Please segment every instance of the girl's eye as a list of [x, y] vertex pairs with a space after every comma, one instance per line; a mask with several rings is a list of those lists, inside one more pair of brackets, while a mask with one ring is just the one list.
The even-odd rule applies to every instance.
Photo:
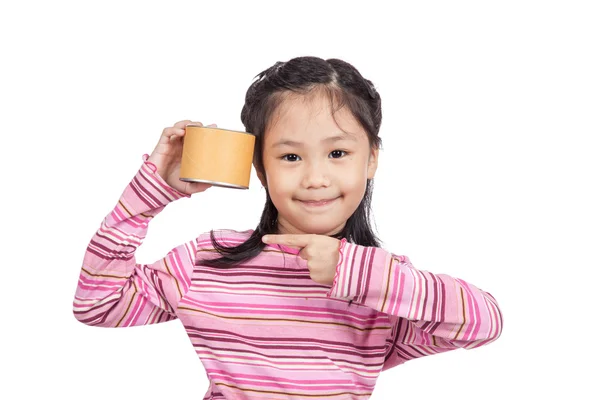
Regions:
[[335, 150], [330, 153], [330, 154], [334, 155], [338, 155], [340, 156], [335, 156], [332, 158], [341, 158], [344, 154], [348, 154], [345, 151], [341, 150]]
[[[295, 160], [300, 158], [296, 155], [296, 154], [288, 154], [281, 157], [281, 158], [286, 161], [297, 161]], [[297, 159], [292, 159], [295, 158]]]

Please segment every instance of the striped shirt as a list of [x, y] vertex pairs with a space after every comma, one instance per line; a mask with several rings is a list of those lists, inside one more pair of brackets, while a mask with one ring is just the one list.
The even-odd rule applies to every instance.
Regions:
[[[151, 264], [136, 264], [135, 251], [146, 236], [149, 222], [169, 203], [188, 195], [171, 188], [157, 173], [145, 155], [140, 169], [125, 189], [116, 206], [105, 218], [86, 250], [73, 304], [74, 316], [81, 322], [92, 326], [123, 327], [158, 323], [176, 319], [181, 321], [206, 371], [210, 384], [203, 400], [215, 399], [369, 399], [380, 372], [415, 358], [461, 348], [470, 349], [490, 343], [499, 337], [502, 329], [502, 315], [493, 296], [463, 280], [414, 268], [408, 257], [391, 253], [381, 248], [360, 246], [344, 240], [340, 241], [340, 257], [332, 287], [312, 281], [305, 259], [298, 257], [296, 250], [281, 245], [267, 245], [258, 256], [233, 268], [215, 268], [204, 265], [201, 260], [217, 256], [208, 232], [173, 249], [163, 258]], [[253, 231], [222, 230], [215, 232], [218, 240], [230, 246], [244, 242]]]

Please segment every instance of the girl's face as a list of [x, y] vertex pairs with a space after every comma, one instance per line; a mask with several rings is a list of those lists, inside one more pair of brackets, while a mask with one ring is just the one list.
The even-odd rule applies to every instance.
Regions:
[[[332, 118], [329, 97], [317, 94], [311, 99], [290, 96], [281, 104], [265, 134], [263, 157], [266, 175], [257, 174], [261, 182], [267, 189], [278, 212], [278, 233], [333, 235], [342, 230], [347, 220], [358, 207], [365, 193], [367, 180], [373, 178], [377, 167], [378, 150], [370, 148], [366, 132], [346, 108], [337, 111], [336, 117], [339, 127]], [[310, 202], [326, 200], [325, 204]]]

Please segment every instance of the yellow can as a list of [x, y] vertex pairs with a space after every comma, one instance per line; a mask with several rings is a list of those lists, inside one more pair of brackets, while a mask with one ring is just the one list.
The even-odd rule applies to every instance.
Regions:
[[183, 147], [180, 174], [180, 180], [190, 182], [200, 182], [228, 188], [248, 189], [249, 185], [255, 142], [255, 136], [246, 132], [193, 125], [187, 125], [185, 129], [185, 135], [183, 139]]

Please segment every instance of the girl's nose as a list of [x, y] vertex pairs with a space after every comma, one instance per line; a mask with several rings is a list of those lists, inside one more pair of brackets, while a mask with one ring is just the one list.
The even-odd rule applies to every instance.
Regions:
[[324, 163], [312, 162], [307, 164], [307, 168], [304, 175], [303, 184], [304, 188], [316, 188], [325, 186], [329, 186], [330, 182], [329, 171]]

